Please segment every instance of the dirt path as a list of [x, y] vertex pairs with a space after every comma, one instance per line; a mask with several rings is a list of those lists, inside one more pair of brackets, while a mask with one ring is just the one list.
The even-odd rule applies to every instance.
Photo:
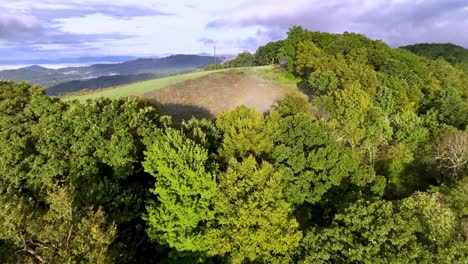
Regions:
[[199, 117], [211, 117], [215, 116], [222, 111], [231, 110], [240, 105], [244, 104], [250, 107], [254, 107], [258, 112], [265, 112], [269, 110], [275, 102], [279, 100], [286, 92], [295, 89], [289, 86], [278, 84], [274, 82], [240, 72], [227, 72], [223, 73], [214, 73], [144, 94], [142, 97], [159, 105], [163, 114], [172, 115], [175, 120], [186, 119], [192, 116]]

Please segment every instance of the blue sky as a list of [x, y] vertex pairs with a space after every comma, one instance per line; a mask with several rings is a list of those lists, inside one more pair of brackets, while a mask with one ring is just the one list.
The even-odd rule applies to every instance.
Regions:
[[0, 0], [0, 56], [3, 61], [20, 59], [69, 58], [87, 56], [154, 56], [178, 53], [195, 53], [211, 52], [214, 42], [219, 53], [236, 53], [246, 50], [254, 52], [258, 46], [270, 41], [284, 38], [288, 28], [294, 25], [301, 25], [311, 30], [339, 33], [346, 31], [363, 33], [374, 39], [380, 39], [393, 46], [397, 46], [422, 42], [449, 42], [468, 47], [468, 0], [270, 0], [230, 1], [196, 0], [192, 1], [182, 0], [169, 1], [143, 0]]

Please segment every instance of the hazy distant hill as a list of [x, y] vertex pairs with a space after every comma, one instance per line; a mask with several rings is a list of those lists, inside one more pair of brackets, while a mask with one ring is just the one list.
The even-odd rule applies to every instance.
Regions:
[[[97, 64], [81, 67], [69, 67], [57, 69], [50, 69], [38, 66], [33, 66], [12, 70], [8, 70], [0, 71], [0, 79], [19, 81], [24, 80], [34, 84], [39, 84], [47, 88], [61, 84], [68, 81], [90, 79], [104, 76], [131, 75], [139, 75], [147, 73], [163, 76], [201, 69], [213, 62], [214, 58], [209, 56], [187, 55], [172, 55], [172, 56], [161, 58], [147, 58], [128, 61], [122, 63], [108, 64]], [[115, 77], [108, 80], [117, 79], [127, 83], [131, 80], [125, 82], [125, 77]], [[217, 61], [224, 60], [221, 56]]]
[[468, 65], [468, 50], [464, 48], [450, 43], [444, 44], [422, 44], [418, 44], [400, 47], [418, 55], [434, 59], [441, 57], [452, 64], [456, 64], [461, 63]]
[[46, 90], [46, 94], [52, 96], [56, 96], [62, 94], [76, 92], [83, 90], [89, 90], [98, 89], [116, 86], [141, 81], [159, 78], [167, 76], [163, 74], [147, 73], [135, 75], [125, 75], [103, 76], [96, 78], [87, 79], [83, 80], [77, 80], [69, 81], [59, 84], [52, 86]]
[[[84, 56], [86, 57], [61, 58], [63, 57], [57, 58], [18, 58], [14, 60], [10, 59], [6, 59], [0, 58], [0, 65], [44, 65], [48, 64], [50, 65], [71, 64], [75, 64], [88, 65], [100, 63], [118, 63], [126, 61], [138, 59], [140, 57], [130, 56]], [[157, 56], [152, 58], [158, 58]]]

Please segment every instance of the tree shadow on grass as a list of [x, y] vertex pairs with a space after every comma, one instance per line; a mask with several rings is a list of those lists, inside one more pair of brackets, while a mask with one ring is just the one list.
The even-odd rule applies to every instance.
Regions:
[[157, 107], [160, 114], [165, 115], [171, 116], [172, 120], [174, 124], [180, 124], [184, 120], [190, 120], [191, 118], [204, 119], [202, 118], [209, 119], [213, 119], [215, 116], [211, 113], [209, 109], [202, 107], [193, 105], [173, 104], [163, 104], [156, 101], [150, 101]]

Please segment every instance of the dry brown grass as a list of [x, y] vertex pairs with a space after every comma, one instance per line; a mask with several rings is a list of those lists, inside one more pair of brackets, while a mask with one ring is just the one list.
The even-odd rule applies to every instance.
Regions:
[[193, 116], [198, 118], [203, 117], [212, 117], [223, 111], [231, 110], [238, 106], [243, 104], [254, 108], [259, 112], [266, 112], [287, 92], [298, 89], [290, 85], [279, 84], [273, 81], [250, 75], [243, 72], [228, 71], [214, 73], [194, 79], [189, 80], [157, 90], [143, 94], [141, 97], [151, 101], [159, 106], [162, 113], [172, 115], [175, 120], [188, 119]]

